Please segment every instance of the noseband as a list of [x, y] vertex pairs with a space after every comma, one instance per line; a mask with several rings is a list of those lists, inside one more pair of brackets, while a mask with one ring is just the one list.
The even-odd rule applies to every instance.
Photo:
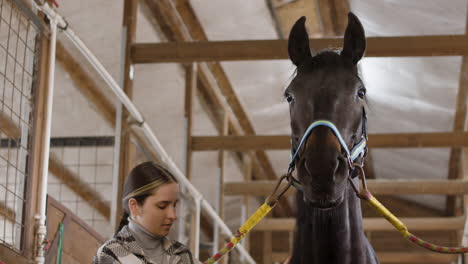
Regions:
[[[297, 148], [291, 147], [291, 159], [288, 170], [288, 175], [291, 175], [294, 170], [296, 166], [296, 162], [299, 158], [299, 153], [302, 147], [314, 129], [320, 126], [324, 126], [330, 128], [334, 134], [337, 138], [341, 146], [345, 153], [351, 175], [351, 173], [354, 168], [353, 164], [356, 159], [360, 157], [363, 158], [367, 153], [367, 116], [364, 108], [363, 108], [361, 121], [362, 129], [362, 133], [360, 141], [356, 144], [353, 147], [350, 152], [341, 134], [335, 125], [331, 121], [325, 120], [317, 120], [312, 123], [307, 129], [302, 138]], [[293, 177], [289, 177], [292, 179], [292, 185], [299, 189], [303, 189], [299, 181]], [[361, 166], [363, 165], [364, 159], [361, 159]]]

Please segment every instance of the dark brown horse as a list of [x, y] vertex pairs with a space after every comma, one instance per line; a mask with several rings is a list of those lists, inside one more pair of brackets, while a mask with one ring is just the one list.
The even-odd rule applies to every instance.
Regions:
[[326, 50], [313, 55], [309, 47], [309, 39], [305, 27], [305, 17], [300, 18], [293, 27], [290, 34], [288, 50], [290, 59], [297, 67], [296, 75], [285, 92], [285, 96], [290, 105], [290, 111], [293, 149], [297, 149], [303, 136], [311, 123], [317, 120], [327, 120], [334, 124], [342, 138], [342, 144], [330, 127], [318, 126], [312, 131], [299, 149], [299, 155], [294, 160], [297, 170], [297, 176], [303, 189], [297, 194], [297, 222], [293, 254], [291, 260], [292, 264], [351, 264], [363, 264], [378, 263], [375, 253], [363, 232], [361, 208], [359, 199], [354, 192], [348, 179], [352, 173], [343, 144], [350, 150], [357, 144], [364, 133], [365, 114], [364, 113], [366, 89], [358, 75], [357, 64], [364, 54], [366, 42], [363, 28], [359, 20], [354, 14], [350, 13], [342, 51], [334, 50]]

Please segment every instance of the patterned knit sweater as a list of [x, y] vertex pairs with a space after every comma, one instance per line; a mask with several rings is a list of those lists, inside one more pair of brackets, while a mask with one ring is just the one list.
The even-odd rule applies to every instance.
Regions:
[[131, 221], [129, 225], [123, 227], [114, 238], [108, 241], [98, 249], [97, 254], [93, 260], [93, 264], [202, 264], [197, 260], [193, 259], [192, 255], [188, 248], [176, 241], [172, 241], [165, 237], [153, 237], [137, 224]]

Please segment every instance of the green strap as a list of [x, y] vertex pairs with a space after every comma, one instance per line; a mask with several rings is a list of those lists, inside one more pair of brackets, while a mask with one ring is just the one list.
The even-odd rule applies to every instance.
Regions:
[[63, 240], [63, 234], [64, 230], [63, 223], [60, 223], [59, 228], [59, 235], [58, 240], [59, 238], [58, 245], [56, 261], [56, 264], [62, 264], [62, 258]]

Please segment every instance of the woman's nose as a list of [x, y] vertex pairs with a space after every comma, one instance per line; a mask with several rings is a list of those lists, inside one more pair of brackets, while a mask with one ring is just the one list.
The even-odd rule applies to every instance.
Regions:
[[175, 207], [172, 207], [170, 211], [169, 209], [168, 218], [174, 221], [177, 219], [177, 211]]

